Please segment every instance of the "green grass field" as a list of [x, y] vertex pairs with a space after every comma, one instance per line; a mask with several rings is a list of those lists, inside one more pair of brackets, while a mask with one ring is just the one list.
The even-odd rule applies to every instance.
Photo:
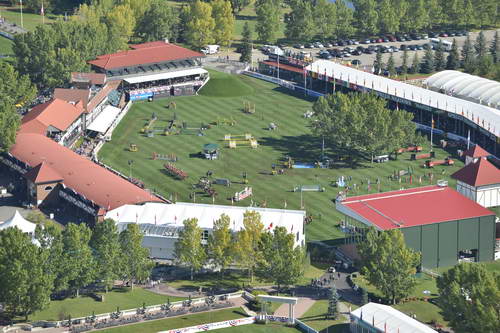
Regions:
[[235, 309], [227, 309], [183, 316], [159, 320], [113, 328], [99, 331], [103, 333], [134, 333], [138, 332], [145, 333], [155, 333], [161, 331], [198, 325], [246, 317], [242, 309], [237, 308]]
[[[234, 204], [248, 206], [252, 202], [274, 208], [283, 208], [286, 202], [288, 209], [301, 209], [301, 195], [297, 192], [292, 192], [293, 186], [317, 184], [325, 188], [326, 192], [303, 192], [303, 208], [315, 219], [306, 227], [307, 240], [332, 240], [344, 237], [337, 226], [342, 217], [335, 209], [333, 201], [339, 190], [329, 185], [340, 176], [352, 176], [354, 182], [358, 184], [369, 179], [374, 183], [378, 177], [381, 181], [380, 190], [385, 191], [420, 185], [417, 181], [418, 177], [430, 171], [421, 167], [422, 161], [409, 161], [409, 154], [402, 154], [398, 160], [380, 164], [365, 162], [353, 169], [343, 164], [337, 164], [331, 169], [287, 169], [284, 175], [270, 175], [273, 162], [282, 168], [284, 156], [289, 155], [296, 161], [315, 162], [321, 155], [321, 140], [311, 135], [308, 122], [302, 115], [312, 107], [312, 101], [292, 95], [290, 91], [270, 83], [244, 76], [237, 76], [211, 71], [212, 79], [201, 91], [199, 96], [179, 97], [151, 102], [137, 102], [114, 131], [112, 141], [104, 145], [98, 156], [101, 161], [127, 175], [130, 171], [128, 161], [133, 159], [132, 176], [144, 181], [147, 187], [167, 197], [179, 201], [191, 201], [192, 187], [210, 169], [215, 178], [229, 178], [234, 184], [230, 187], [214, 185], [218, 194], [214, 203], [229, 205], [231, 196], [245, 186], [242, 182], [242, 173], [247, 171], [249, 184], [253, 189], [253, 197]], [[154, 112], [159, 118], [154, 127], [160, 131], [174, 115], [174, 111], [165, 107], [172, 100], [176, 102], [176, 118], [178, 122], [187, 121], [190, 127], [199, 127], [201, 123], [211, 123], [224, 119], [237, 121], [235, 126], [224, 125], [214, 126], [204, 132], [205, 136], [187, 135], [164, 136], [159, 133], [152, 139], [139, 132]], [[163, 172], [163, 161], [153, 161], [151, 157], [153, 152], [164, 154], [176, 154], [180, 160], [175, 164], [190, 176], [182, 181], [176, 180]], [[233, 149], [225, 148], [224, 134], [241, 135], [250, 132], [257, 140], [260, 146], [256, 149], [240, 147]], [[212, 161], [199, 157], [202, 146], [207, 143], [215, 143], [222, 146], [220, 159]], [[408, 169], [409, 165], [414, 169], [415, 175], [413, 184], [391, 181], [387, 178], [397, 170]], [[447, 176], [464, 165], [458, 160], [452, 167], [436, 167], [432, 172], [436, 175], [433, 180], [447, 179], [452, 188], [456, 183]], [[245, 100], [256, 104], [256, 113], [252, 115], [242, 113]], [[211, 203], [213, 199], [198, 192], [195, 197], [197, 203]], [[377, 191], [376, 186], [372, 186], [369, 192], [366, 185], [355, 194], [373, 193]], [[437, 159], [450, 155], [441, 149], [435, 148]], [[128, 152], [129, 143], [138, 144], [139, 152]], [[279, 129], [271, 132], [267, 129], [270, 122], [277, 124]], [[328, 156], [336, 153], [326, 149]], [[429, 181], [424, 181], [421, 185], [428, 185]], [[220, 97], [221, 93], [229, 97]]]
[[300, 320], [312, 328], [320, 332], [346, 333], [349, 332], [349, 326], [343, 322], [344, 318], [336, 320], [325, 319], [325, 315], [328, 310], [328, 300], [317, 300], [311, 308], [303, 314]]
[[51, 301], [49, 306], [45, 310], [35, 313], [29, 317], [29, 321], [46, 320], [57, 320], [66, 319], [70, 314], [72, 318], [81, 317], [91, 315], [93, 311], [97, 314], [116, 311], [118, 306], [123, 310], [131, 309], [141, 307], [145, 302], [147, 306], [161, 304], [166, 302], [168, 297], [171, 302], [186, 299], [178, 297], [169, 297], [151, 292], [138, 287], [131, 290], [128, 288], [113, 290], [104, 295], [104, 302], [97, 301], [90, 297], [84, 295], [77, 298], [68, 298], [63, 300]]
[[[0, 16], [1, 16], [11, 23], [15, 23], [16, 25], [21, 26], [21, 15], [19, 6], [10, 6], [0, 5]], [[42, 16], [38, 13], [34, 13], [23, 11], [23, 28], [29, 31], [34, 30], [36, 26], [42, 24]], [[56, 16], [51, 14], [45, 15], [45, 25], [53, 22]]]
[[272, 333], [277, 332], [282, 333], [291, 333], [302, 332], [297, 329], [292, 327], [288, 327], [281, 324], [269, 323], [264, 325], [262, 324], [255, 324], [245, 325], [234, 327], [226, 328], [212, 331], [212, 332], [231, 333]]

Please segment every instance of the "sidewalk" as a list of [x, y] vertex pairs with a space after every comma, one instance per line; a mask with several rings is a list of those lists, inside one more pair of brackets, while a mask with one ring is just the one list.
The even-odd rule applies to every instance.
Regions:
[[[294, 310], [294, 314], [295, 318], [299, 318], [303, 316], [316, 301], [313, 299], [306, 297], [300, 297], [297, 304], [295, 306]], [[275, 316], [279, 316], [288, 317], [289, 315], [289, 305], [287, 304], [282, 304], [282, 305], [278, 307], [274, 313]]]

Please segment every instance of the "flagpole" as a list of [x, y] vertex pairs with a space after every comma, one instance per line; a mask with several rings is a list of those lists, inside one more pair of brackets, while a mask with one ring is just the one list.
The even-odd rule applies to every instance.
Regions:
[[45, 18], [44, 11], [43, 0], [42, 1], [41, 13], [42, 17], [42, 24], [44, 24], [44, 16]]
[[431, 145], [431, 151], [433, 151], [433, 137], [434, 123], [433, 114], [431, 117], [431, 141], [430, 139], [431, 143], [430, 143]]
[[23, 5], [22, 0], [20, 0], [20, 6], [21, 22], [21, 28], [24, 28], [23, 23]]

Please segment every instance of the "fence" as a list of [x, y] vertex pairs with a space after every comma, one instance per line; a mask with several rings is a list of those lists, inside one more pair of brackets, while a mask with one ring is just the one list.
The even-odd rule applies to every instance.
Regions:
[[301, 331], [308, 333], [318, 333], [318, 331], [312, 328], [303, 322], [297, 319], [295, 319], [295, 323]]
[[189, 327], [158, 332], [159, 333], [192, 333], [201, 332], [219, 329], [238, 326], [251, 324], [255, 323], [255, 317], [249, 317], [247, 318], [243, 318], [212, 323], [207, 324], [203, 324]]
[[269, 82], [277, 84], [285, 88], [296, 91], [300, 93], [304, 93], [305, 95], [315, 97], [319, 97], [324, 96], [324, 94], [305, 88], [298, 85], [292, 82], [261, 74], [256, 72], [248, 71], [244, 71], [243, 74]]

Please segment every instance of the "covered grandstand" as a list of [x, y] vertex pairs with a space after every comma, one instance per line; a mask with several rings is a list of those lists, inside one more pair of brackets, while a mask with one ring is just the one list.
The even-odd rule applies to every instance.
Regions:
[[[285, 57], [280, 57], [279, 64], [279, 83], [292, 89], [304, 91], [309, 94], [315, 96], [332, 93], [334, 91], [353, 91], [374, 93], [388, 101], [388, 107], [403, 109], [414, 114], [414, 120], [420, 130], [429, 132], [434, 119], [434, 133], [448, 140], [456, 141], [465, 148], [467, 139], [474, 143], [479, 144], [492, 154], [499, 156], [500, 152], [500, 110], [428, 89], [384, 77], [326, 60], [318, 60], [308, 65], [302, 77], [297, 77], [294, 72], [288, 76], [293, 83], [281, 79], [285, 76], [287, 69], [280, 64], [287, 61]], [[268, 59], [266, 66], [273, 60]], [[268, 71], [263, 73], [269, 75]]]
[[160, 97], [184, 95], [192, 95], [208, 81], [209, 77], [208, 72], [202, 68], [202, 54], [165, 41], [156, 41], [131, 46], [132, 49], [111, 54], [102, 55], [89, 62], [95, 71], [106, 74], [107, 80], [123, 80], [122, 88], [130, 100], [139, 100]]
[[493, 108], [500, 109], [500, 82], [495, 81], [457, 71], [449, 70], [436, 73], [425, 80], [424, 83], [428, 88], [448, 95], [453, 96], [489, 106]]

